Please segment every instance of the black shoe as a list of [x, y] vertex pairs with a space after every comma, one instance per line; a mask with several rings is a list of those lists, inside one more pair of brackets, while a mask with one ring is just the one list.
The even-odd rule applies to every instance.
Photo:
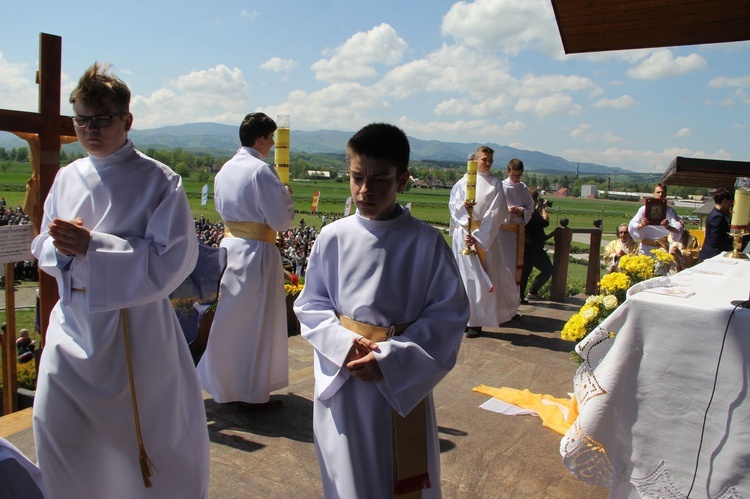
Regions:
[[475, 328], [468, 328], [466, 331], [465, 336], [468, 338], [476, 338], [480, 336], [481, 334], [481, 328], [477, 328], [473, 327]]
[[520, 302], [523, 305], [529, 305], [529, 301], [525, 299], [521, 299]]

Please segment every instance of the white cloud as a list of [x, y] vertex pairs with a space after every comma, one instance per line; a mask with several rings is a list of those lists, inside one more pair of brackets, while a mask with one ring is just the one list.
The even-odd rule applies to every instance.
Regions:
[[260, 68], [268, 71], [275, 72], [287, 72], [294, 69], [299, 65], [296, 61], [289, 59], [283, 59], [278, 57], [274, 57], [260, 64]]
[[606, 132], [600, 135], [594, 132], [592, 126], [587, 123], [582, 123], [569, 134], [571, 138], [583, 140], [587, 142], [602, 142], [609, 143], [622, 142], [622, 138], [619, 137], [610, 132]]
[[366, 32], [358, 32], [351, 37], [342, 45], [332, 51], [332, 55], [328, 58], [319, 60], [312, 64], [311, 68], [315, 73], [318, 80], [329, 82], [355, 81], [360, 82], [377, 76], [376, 64], [392, 66], [400, 62], [408, 47], [407, 43], [402, 39], [390, 25], [384, 23]]
[[271, 116], [278, 114], [289, 114], [293, 121], [293, 128], [312, 130], [321, 129], [356, 130], [369, 123], [381, 119], [378, 113], [388, 109], [390, 105], [378, 89], [351, 82], [334, 83], [320, 90], [312, 92], [301, 90], [295, 90], [288, 95], [287, 102], [276, 106], [268, 106], [261, 109]]
[[494, 141], [499, 136], [510, 136], [526, 129], [526, 125], [520, 121], [507, 122], [503, 124], [497, 124], [483, 120], [464, 120], [444, 122], [436, 121], [422, 122], [403, 116], [395, 123], [400, 127], [410, 136], [417, 137], [441, 138], [443, 140], [453, 140], [458, 132], [473, 138], [477, 141]]
[[592, 105], [596, 108], [603, 108], [624, 109], [632, 107], [638, 104], [638, 101], [629, 95], [625, 94], [615, 99], [601, 99]]
[[545, 53], [562, 57], [562, 48], [552, 8], [547, 0], [476, 0], [472, 2], [460, 1], [454, 4], [443, 19], [441, 31], [444, 36], [450, 36], [459, 43], [486, 51], [500, 50], [506, 54], [515, 55], [526, 49], [536, 49]]
[[507, 93], [517, 87], [518, 83], [509, 73], [507, 62], [493, 57], [488, 57], [465, 46], [444, 44], [441, 48], [432, 52], [422, 59], [417, 59], [396, 67], [386, 74], [380, 83], [395, 97], [401, 99], [425, 92], [455, 93], [466, 94], [478, 100], [495, 97], [500, 93]]
[[737, 123], [733, 125], [733, 128], [737, 130], [744, 130], [748, 127], [746, 126], [748, 125]]
[[750, 104], [750, 92], [749, 92], [742, 88], [740, 88], [735, 90], [732, 94], [723, 101], [722, 100], [721, 105], [726, 106], [730, 106], [734, 105], [738, 103], [745, 104]]
[[211, 69], [196, 71], [181, 76], [147, 96], [135, 95], [131, 102], [131, 110], [135, 117], [135, 128], [141, 129], [193, 122], [203, 122], [238, 123], [249, 110], [250, 99], [247, 90], [247, 84], [241, 70], [237, 68], [231, 69], [221, 64]]
[[661, 151], [626, 149], [612, 147], [602, 150], [593, 150], [571, 149], [563, 151], [560, 155], [571, 161], [581, 161], [597, 163], [639, 172], [662, 173], [666, 170], [670, 163], [676, 156], [732, 160], [731, 154], [722, 149], [712, 153], [707, 153], [703, 151], [695, 151], [688, 148], [666, 148]]
[[684, 127], [677, 131], [677, 132], [674, 137], [680, 138], [684, 138], [692, 136], [692, 132], [690, 128]]
[[691, 72], [704, 69], [707, 65], [707, 61], [701, 55], [693, 53], [687, 56], [674, 57], [672, 51], [668, 49], [659, 49], [654, 52], [648, 57], [627, 71], [628, 76], [635, 79], [648, 79], [652, 80], [670, 77], [682, 76]]
[[519, 99], [515, 107], [515, 111], [520, 112], [529, 112], [541, 117], [546, 117], [554, 115], [579, 115], [582, 111], [582, 107], [574, 103], [572, 97], [562, 94], [556, 94], [538, 98], [523, 98]]
[[[35, 71], [26, 64], [15, 64], [8, 61], [1, 51], [0, 54], [0, 93], [0, 108], [19, 111], [38, 112], [38, 88], [33, 79]], [[67, 102], [65, 97], [64, 101]]]
[[720, 88], [735, 87], [746, 88], [750, 87], [750, 76], [744, 76], [746, 77], [732, 78], [724, 77], [720, 77], [714, 78], [709, 81], [708, 86], [714, 88]]
[[260, 16], [260, 13], [257, 11], [250, 11], [246, 9], [242, 9], [240, 12], [240, 16], [245, 18], [254, 19]]
[[585, 91], [595, 87], [594, 82], [589, 78], [577, 76], [559, 75], [551, 75], [535, 76], [525, 76], [519, 81], [518, 95], [525, 97], [543, 96], [556, 93]]

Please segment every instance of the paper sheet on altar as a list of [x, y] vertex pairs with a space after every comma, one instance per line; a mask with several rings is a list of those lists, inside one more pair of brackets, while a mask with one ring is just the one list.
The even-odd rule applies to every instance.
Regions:
[[578, 416], [578, 407], [577, 400], [571, 395], [569, 399], [557, 398], [550, 395], [532, 393], [527, 389], [520, 390], [506, 387], [496, 388], [480, 385], [472, 390], [493, 397], [479, 407], [507, 415], [536, 415], [540, 417], [544, 426], [560, 434], [564, 435]]

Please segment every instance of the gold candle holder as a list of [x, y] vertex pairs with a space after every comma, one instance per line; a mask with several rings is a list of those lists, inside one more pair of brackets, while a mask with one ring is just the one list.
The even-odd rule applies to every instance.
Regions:
[[728, 258], [739, 259], [749, 259], [748, 255], [742, 252], [742, 247], [743, 237], [747, 236], [750, 232], [744, 231], [733, 231], [728, 234], [733, 238], [733, 251], [728, 251], [723, 255]]
[[[467, 211], [467, 219], [468, 221], [466, 226], [467, 234], [471, 235], [471, 228], [473, 224], [473, 209], [475, 205], [475, 200], [471, 199], [464, 202], [464, 205]], [[466, 247], [460, 252], [462, 255], [469, 256], [477, 254], [473, 243], [466, 243]]]

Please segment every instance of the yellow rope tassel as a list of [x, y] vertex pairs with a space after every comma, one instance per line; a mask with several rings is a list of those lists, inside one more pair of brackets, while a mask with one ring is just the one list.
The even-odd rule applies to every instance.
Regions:
[[158, 471], [148, 456], [145, 447], [142, 437], [135, 386], [132, 363], [128, 330], [126, 313], [124, 309], [120, 309], [120, 314], [123, 326], [123, 332], [125, 348], [126, 361], [131, 391], [131, 397], [133, 408], [137, 441], [139, 450], [139, 462], [145, 488], [151, 488], [153, 485], [150, 478], [153, 474], [153, 470]]

